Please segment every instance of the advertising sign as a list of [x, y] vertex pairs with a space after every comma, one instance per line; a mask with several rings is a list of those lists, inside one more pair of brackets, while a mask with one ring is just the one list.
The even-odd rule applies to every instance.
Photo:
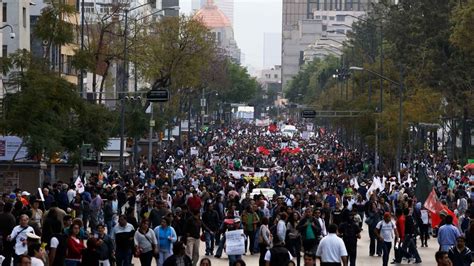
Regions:
[[[15, 154], [22, 143], [22, 139], [18, 137], [14, 136], [0, 136], [0, 161], [8, 161], [12, 160]], [[22, 147], [18, 153], [16, 157], [16, 161], [20, 161], [24, 160], [27, 156], [27, 149], [26, 147]]]

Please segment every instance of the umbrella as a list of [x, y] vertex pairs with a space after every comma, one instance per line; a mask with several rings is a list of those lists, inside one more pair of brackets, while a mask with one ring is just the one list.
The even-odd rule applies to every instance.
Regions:
[[474, 163], [470, 163], [464, 166], [465, 171], [466, 170], [470, 170], [474, 169]]

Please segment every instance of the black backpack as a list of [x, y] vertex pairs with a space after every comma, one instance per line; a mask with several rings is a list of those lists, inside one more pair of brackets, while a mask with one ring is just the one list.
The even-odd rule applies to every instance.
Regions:
[[276, 246], [270, 249], [271, 257], [270, 262], [270, 266], [275, 266], [288, 265], [288, 264], [290, 260], [289, 252], [287, 248], [283, 246]]

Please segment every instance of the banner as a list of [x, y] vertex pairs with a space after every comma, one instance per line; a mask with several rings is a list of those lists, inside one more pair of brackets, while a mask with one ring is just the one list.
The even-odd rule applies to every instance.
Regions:
[[77, 177], [77, 178], [74, 184], [75, 184], [76, 190], [77, 192], [81, 194], [83, 193], [85, 189], [82, 181], [80, 177]]
[[230, 177], [231, 174], [234, 178], [239, 179], [243, 176], [242, 175], [245, 177], [256, 177], [260, 178], [266, 175], [268, 173], [266, 172], [254, 172], [238, 171], [234, 171], [228, 170], [227, 173]]
[[196, 147], [191, 147], [190, 151], [190, 155], [192, 156], [194, 155], [198, 156], [199, 154], [198, 148]]
[[[0, 161], [11, 161], [13, 158], [18, 149], [22, 143], [22, 139], [16, 136], [0, 136]], [[17, 161], [24, 161], [27, 156], [27, 148], [25, 147], [21, 147], [15, 159]]]
[[270, 119], [266, 119], [260, 120], [262, 119], [256, 119], [255, 121], [255, 125], [261, 127], [265, 127], [269, 126], [271, 122]]
[[226, 253], [229, 255], [241, 255], [245, 253], [245, 237], [243, 229], [239, 229], [239, 230], [228, 231], [225, 233], [226, 241]]

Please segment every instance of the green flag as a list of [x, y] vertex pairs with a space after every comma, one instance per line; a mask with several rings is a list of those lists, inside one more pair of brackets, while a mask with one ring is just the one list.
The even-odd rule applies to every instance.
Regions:
[[428, 177], [427, 172], [425, 167], [420, 167], [420, 170], [418, 176], [417, 184], [415, 190], [415, 195], [417, 199], [417, 201], [422, 203], [425, 201], [432, 189], [432, 185]]

